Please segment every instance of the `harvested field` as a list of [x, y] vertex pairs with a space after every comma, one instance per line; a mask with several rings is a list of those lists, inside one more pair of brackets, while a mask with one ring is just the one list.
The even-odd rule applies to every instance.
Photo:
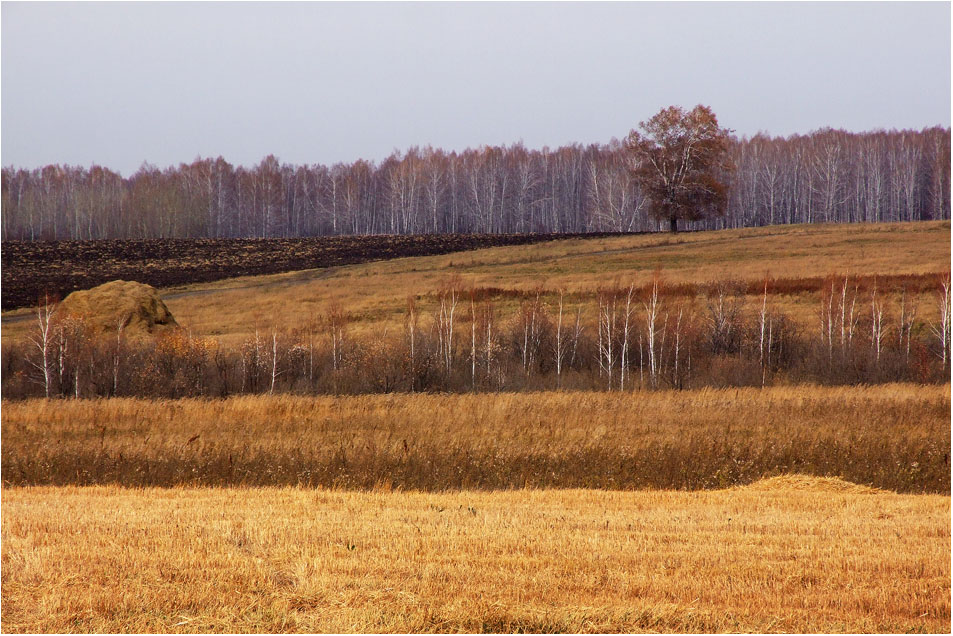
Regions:
[[894, 384], [868, 387], [827, 388], [814, 386], [626, 393], [555, 392], [507, 394], [411, 394], [340, 397], [253, 396], [214, 400], [157, 401], [133, 399], [4, 402], [1, 413], [3, 486], [116, 484], [126, 486], [296, 486], [439, 491], [459, 489], [562, 488], [633, 489], [711, 489], [743, 484], [790, 472], [845, 479], [868, 486], [904, 492], [950, 492], [950, 386]]
[[560, 234], [450, 235], [316, 237], [304, 239], [172, 239], [134, 240], [2, 242], [2, 306], [4, 310], [34, 305], [45, 291], [60, 298], [75, 290], [90, 288], [117, 279], [134, 281], [160, 287], [207, 282], [242, 276], [250, 276], [361, 263], [405, 257], [441, 254], [497, 246], [522, 245], [581, 235]]
[[410, 632], [950, 632], [950, 497], [935, 495], [866, 494], [797, 476], [798, 488], [747, 488], [706, 492], [611, 492], [592, 490], [430, 493], [352, 492], [288, 489], [224, 489], [20, 488], [3, 490], [2, 627], [5, 632]]

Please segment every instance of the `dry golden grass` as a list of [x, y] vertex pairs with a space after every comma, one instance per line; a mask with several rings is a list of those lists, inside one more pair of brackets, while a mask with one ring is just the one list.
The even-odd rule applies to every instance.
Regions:
[[950, 632], [950, 497], [934, 495], [860, 494], [822, 481], [813, 487], [729, 490], [695, 493], [662, 492], [548, 491], [413, 493], [315, 491], [292, 489], [222, 489], [20, 488], [3, 490], [2, 625], [4, 632], [553, 632], [729, 632]]
[[[358, 333], [400, 328], [408, 295], [430, 295], [449, 274], [460, 274], [466, 285], [527, 291], [540, 284], [551, 290], [562, 287], [571, 292], [589, 293], [617, 278], [623, 282], [646, 283], [658, 268], [668, 282], [701, 284], [718, 279], [760, 280], [766, 275], [790, 278], [822, 277], [834, 273], [860, 275], [932, 274], [950, 269], [950, 225], [949, 221], [894, 224], [796, 225], [671, 235], [659, 234], [624, 237], [563, 240], [526, 246], [483, 249], [440, 256], [408, 258], [328, 269], [232, 279], [163, 291], [163, 298], [178, 322], [202, 336], [215, 336], [229, 345], [273, 324], [291, 328], [302, 326], [325, 310], [332, 301], [340, 302], [357, 320], [354, 329]], [[813, 320], [817, 307], [817, 294], [807, 293], [772, 298], [773, 308], [805, 321]], [[3, 340], [22, 338], [31, 326], [28, 320], [15, 321], [17, 317], [29, 314], [29, 309], [4, 313]], [[923, 304], [920, 316], [932, 320], [933, 308]], [[508, 315], [514, 302], [503, 300], [500, 308]], [[433, 309], [424, 302], [424, 312]]]
[[278, 486], [297, 485], [367, 489], [382, 487], [427, 490], [539, 487], [632, 489], [641, 488], [718, 488], [789, 472], [841, 477], [858, 483], [905, 492], [950, 492], [950, 386], [895, 384], [860, 387], [791, 386], [762, 389], [710, 389], [643, 393], [559, 392], [504, 394], [407, 394], [342, 397], [248, 396], [217, 400], [157, 401], [134, 399], [5, 402], [1, 411], [3, 485], [68, 485], [119, 484], [129, 486], [212, 485]]
[[[616, 277], [625, 282], [647, 283], [657, 268], [670, 283], [701, 283], [728, 278], [757, 282], [767, 274], [777, 277], [822, 277], [832, 273], [873, 274], [928, 274], [950, 269], [950, 222], [783, 226], [674, 235], [669, 234], [593, 239], [576, 239], [525, 246], [486, 249], [441, 256], [410, 258], [338, 268], [226, 281], [188, 288], [189, 295], [169, 294], [166, 302], [178, 320], [198, 333], [232, 341], [273, 325], [302, 326], [336, 300], [357, 317], [356, 332], [369, 332], [400, 328], [408, 294], [431, 294], [449, 274], [459, 274], [467, 285], [526, 290], [540, 284], [551, 290], [562, 287], [571, 292], [593, 292]], [[774, 308], [805, 320], [813, 319], [817, 302], [816, 293], [773, 298]], [[505, 314], [512, 311], [512, 302], [500, 304]], [[921, 315], [926, 319], [933, 309], [924, 305]]]
[[[643, 393], [416, 394], [345, 397], [252, 396], [218, 400], [34, 400], [2, 403], [2, 630], [8, 632], [193, 632], [657, 631], [950, 632], [950, 386], [893, 385], [840, 388], [806, 386]], [[674, 283], [763, 276], [810, 277], [848, 271], [858, 274], [930, 274], [950, 267], [950, 223], [893, 225], [805, 226], [684, 235], [583, 240], [420, 258], [195, 286], [166, 300], [177, 320], [197, 333], [233, 342], [274, 321], [294, 328], [337, 299], [359, 319], [356, 331], [397, 327], [407, 295], [431, 293], [448, 273], [461, 273], [467, 284], [526, 290], [538, 284], [587, 293], [615, 277], [643, 284], [657, 267]], [[775, 308], [811, 320], [818, 297], [809, 293], [771, 298]], [[4, 324], [3, 337], [22, 337], [30, 322]], [[690, 489], [694, 492], [623, 492], [637, 488]]]

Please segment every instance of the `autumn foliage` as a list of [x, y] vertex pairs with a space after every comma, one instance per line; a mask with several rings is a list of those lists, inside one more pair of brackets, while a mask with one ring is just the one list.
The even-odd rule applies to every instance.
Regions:
[[678, 220], [693, 221], [723, 214], [728, 204], [728, 179], [734, 167], [730, 157], [730, 131], [720, 127], [713, 111], [705, 106], [699, 105], [690, 111], [674, 106], [663, 109], [649, 120], [640, 124], [640, 131], [633, 130], [625, 140], [624, 147], [629, 156], [635, 180], [648, 202], [651, 215], [661, 221], [668, 221], [672, 232], [676, 232]]

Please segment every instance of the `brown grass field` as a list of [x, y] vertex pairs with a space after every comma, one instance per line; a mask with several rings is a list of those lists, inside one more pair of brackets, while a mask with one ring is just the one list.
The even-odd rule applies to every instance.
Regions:
[[433, 493], [360, 492], [290, 489], [225, 489], [20, 488], [3, 490], [3, 630], [7, 632], [667, 632], [950, 632], [950, 497], [935, 495], [903, 495], [873, 491], [835, 480], [788, 477], [737, 489], [701, 492], [565, 490]]
[[[402, 258], [363, 264], [242, 278], [163, 289], [163, 298], [178, 322], [198, 335], [212, 336], [229, 345], [269, 327], [297, 328], [321, 316], [331, 302], [338, 302], [353, 316], [355, 333], [378, 332], [402, 325], [408, 295], [421, 296], [423, 312], [431, 312], [435, 303], [432, 295], [450, 274], [459, 274], [465, 285], [497, 289], [503, 314], [511, 314], [517, 301], [511, 295], [540, 286], [551, 293], [560, 287], [577, 296], [569, 299], [570, 310], [599, 287], [613, 283], [646, 285], [658, 268], [667, 283], [702, 285], [718, 279], [737, 279], [760, 291], [759, 283], [767, 274], [797, 289], [799, 279], [821, 279], [832, 274], [856, 276], [906, 277], [907, 283], [932, 286], [936, 274], [949, 271], [951, 238], [949, 221], [913, 223], [779, 226], [710, 232], [571, 239], [530, 245], [490, 248], [437, 256]], [[814, 320], [818, 306], [817, 290], [778, 294], [772, 298], [772, 308], [789, 314], [805, 323]], [[31, 327], [28, 308], [4, 313], [3, 340], [22, 338]], [[935, 303], [924, 298], [918, 315], [925, 320], [935, 319]], [[761, 299], [751, 296], [751, 307]]]
[[[261, 395], [213, 399], [8, 400], [0, 404], [2, 485], [0, 630], [12, 632], [951, 632], [950, 385], [883, 384], [840, 388], [809, 385], [676, 391], [417, 394], [334, 396]], [[936, 306], [926, 290], [950, 267], [950, 223], [791, 226], [692, 234], [581, 239], [236, 279], [161, 290], [179, 324], [232, 346], [259, 329], [301, 327], [338, 301], [353, 317], [356, 334], [400, 327], [408, 295], [418, 295], [425, 317], [435, 306], [434, 292], [450, 274], [460, 274], [465, 285], [494, 289], [501, 314], [510, 316], [524, 291], [565, 289], [587, 308], [600, 285], [646, 283], [659, 269], [673, 294], [694, 294], [690, 286], [732, 277], [748, 285], [749, 308], [766, 273], [777, 282], [768, 305], [807, 324], [817, 320], [820, 282], [829, 274], [844, 274], [896, 297], [901, 285], [920, 294], [919, 320], [935, 321]], [[23, 338], [32, 326], [29, 309], [3, 313], [3, 340]]]
[[[356, 333], [397, 329], [403, 322], [408, 295], [423, 295], [422, 310], [431, 311], [436, 302], [430, 296], [450, 274], [459, 274], [466, 286], [528, 291], [537, 286], [586, 294], [613, 282], [647, 284], [658, 269], [666, 282], [703, 284], [728, 277], [746, 282], [760, 281], [767, 275], [779, 278], [816, 278], [833, 274], [932, 275], [950, 270], [950, 222], [920, 223], [789, 226], [698, 233], [567, 240], [524, 246], [495, 248], [431, 257], [406, 258], [346, 267], [227, 281], [170, 291], [167, 304], [180, 323], [201, 334], [228, 342], [253, 334], [256, 328], [266, 329], [274, 325], [302, 326], [324, 311], [329, 302], [338, 302], [356, 318]], [[806, 322], [814, 320], [820, 295], [810, 291], [773, 298], [773, 307]], [[499, 298], [503, 314], [512, 314], [517, 301]], [[921, 309], [923, 319], [934, 319], [935, 308], [925, 301]]]
[[764, 477], [793, 472], [835, 477], [895, 491], [950, 493], [950, 386], [894, 384], [835, 388], [810, 386], [620, 393], [578, 392], [371, 395], [346, 397], [252, 396], [215, 400], [37, 400], [5, 402], [1, 411], [3, 485], [246, 486], [313, 486], [355, 489], [393, 488], [432, 491], [453, 489], [568, 488], [629, 489], [652, 488], [703, 489], [745, 484]]

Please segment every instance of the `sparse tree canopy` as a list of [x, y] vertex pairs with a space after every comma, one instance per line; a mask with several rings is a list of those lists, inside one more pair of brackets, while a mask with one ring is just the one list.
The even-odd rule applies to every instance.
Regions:
[[730, 130], [719, 127], [716, 116], [709, 107], [699, 105], [687, 112], [679, 106], [666, 107], [646, 122], [640, 122], [641, 132], [634, 130], [630, 132], [624, 144], [630, 158], [632, 171], [649, 203], [650, 213], [660, 220], [669, 220], [672, 232], [677, 232], [678, 219], [692, 221], [724, 213], [728, 202], [726, 178], [733, 167], [729, 156]]

